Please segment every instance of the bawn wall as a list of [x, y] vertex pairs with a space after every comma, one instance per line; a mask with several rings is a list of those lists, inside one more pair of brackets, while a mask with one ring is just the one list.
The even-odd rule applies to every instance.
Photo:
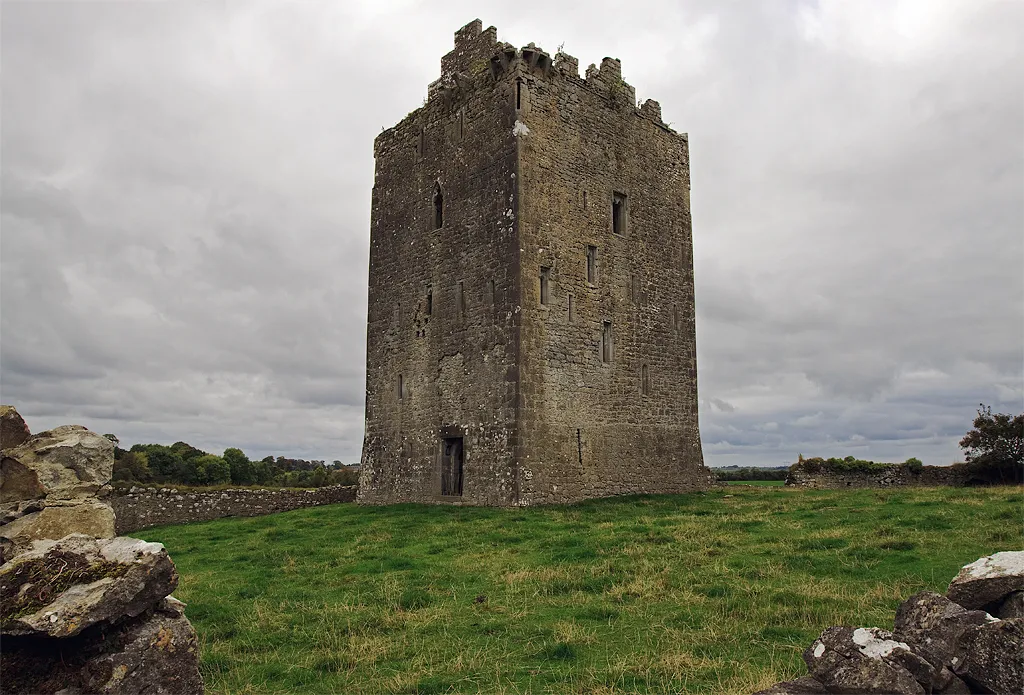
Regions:
[[233, 516], [245, 517], [269, 514], [300, 508], [355, 501], [356, 486], [335, 485], [311, 489], [231, 489], [212, 491], [181, 491], [170, 488], [132, 488], [125, 492], [113, 492], [107, 499], [116, 514], [116, 533], [120, 535], [155, 526], [204, 521]]
[[922, 466], [917, 473], [900, 464], [894, 464], [881, 471], [834, 471], [825, 469], [811, 470], [800, 464], [796, 464], [789, 471], [785, 485], [824, 489], [865, 488], [881, 488], [905, 486], [964, 486], [967, 482], [963, 469], [947, 466]]

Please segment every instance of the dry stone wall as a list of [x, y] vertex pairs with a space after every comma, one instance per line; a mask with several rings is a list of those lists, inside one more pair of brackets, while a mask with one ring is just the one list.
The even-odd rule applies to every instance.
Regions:
[[831, 470], [825, 467], [817, 467], [798, 463], [791, 468], [787, 476], [785, 485], [823, 489], [872, 488], [882, 488], [906, 486], [963, 486], [968, 482], [964, 469], [948, 466], [925, 466], [915, 469], [899, 464], [892, 464], [876, 470]]
[[796, 695], [858, 693], [865, 695], [910, 695], [978, 693], [1020, 694], [1024, 687], [1024, 551], [999, 552], [965, 566], [951, 582], [945, 596], [925, 591], [910, 597], [897, 608], [892, 632], [873, 627], [834, 626], [827, 629], [802, 653], [809, 675], [777, 684], [754, 695]]
[[122, 534], [155, 526], [204, 521], [233, 516], [242, 517], [258, 516], [301, 508], [355, 501], [356, 486], [335, 485], [311, 489], [231, 489], [212, 491], [182, 491], [171, 488], [149, 488], [135, 487], [115, 493], [108, 499], [115, 512], [117, 533]]
[[184, 604], [170, 596], [178, 583], [177, 571], [162, 544], [115, 536], [115, 519], [106, 496], [114, 460], [112, 442], [80, 425], [61, 426], [33, 436], [14, 407], [0, 405], [0, 639], [0, 681], [6, 694], [106, 693], [110, 695], [201, 695], [205, 689], [199, 669], [198, 638], [183, 612]]

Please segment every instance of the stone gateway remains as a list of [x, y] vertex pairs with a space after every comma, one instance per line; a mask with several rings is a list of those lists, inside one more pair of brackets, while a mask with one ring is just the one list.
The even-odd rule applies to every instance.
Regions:
[[475, 20], [455, 33], [455, 49], [442, 58], [441, 77], [429, 86], [426, 103], [375, 140], [376, 174], [372, 197], [367, 356], [366, 422], [359, 501], [376, 504], [410, 501], [487, 505], [532, 505], [630, 493], [676, 493], [709, 487], [713, 478], [703, 464], [698, 426], [688, 139], [662, 122], [659, 103], [649, 100], [637, 107], [634, 88], [622, 80], [620, 61], [608, 57], [580, 77], [577, 59], [559, 51], [554, 58], [532, 44], [520, 50], [497, 41], [497, 32]]

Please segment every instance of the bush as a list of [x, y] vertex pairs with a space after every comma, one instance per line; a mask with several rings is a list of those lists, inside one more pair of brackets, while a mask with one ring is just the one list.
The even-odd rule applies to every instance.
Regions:
[[917, 457], [913, 457], [908, 459], [902, 464], [910, 473], [915, 474], [920, 474], [923, 468], [923, 462], [916, 458]]

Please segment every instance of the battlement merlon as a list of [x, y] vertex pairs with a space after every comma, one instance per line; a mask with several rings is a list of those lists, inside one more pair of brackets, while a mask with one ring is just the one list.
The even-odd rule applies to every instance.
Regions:
[[445, 82], [455, 79], [458, 74], [473, 74], [479, 71], [475, 68], [479, 65], [486, 65], [498, 47], [497, 36], [497, 29], [492, 26], [484, 30], [480, 19], [475, 19], [454, 33], [454, 49], [442, 57], [440, 82]]

